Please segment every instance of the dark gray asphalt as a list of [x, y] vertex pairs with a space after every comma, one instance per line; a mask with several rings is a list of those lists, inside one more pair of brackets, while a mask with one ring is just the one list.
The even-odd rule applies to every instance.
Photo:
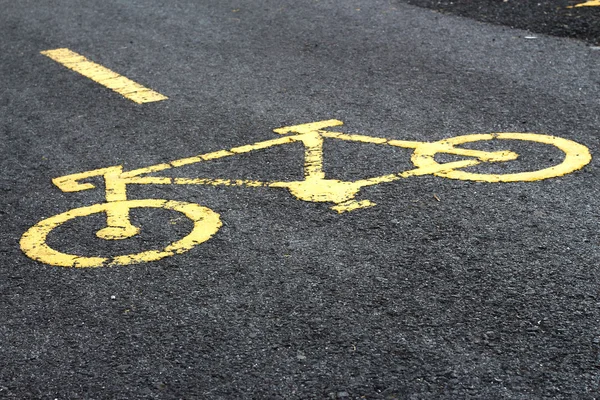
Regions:
[[524, 29], [529, 31], [551, 35], [574, 38], [586, 41], [593, 45], [600, 45], [600, 3], [583, 0], [538, 0], [534, 1], [498, 0], [406, 0], [407, 3], [433, 9], [440, 12], [464, 16], [482, 21]]
[[[445, 15], [401, 3], [382, 0], [316, 1], [124, 1], [84, 2], [62, 0], [50, 3], [0, 1], [0, 130], [2, 137], [0, 311], [0, 398], [33, 399], [172, 399], [331, 399], [598, 399], [600, 377], [600, 205], [598, 157], [600, 141], [599, 52], [578, 41], [543, 36], [526, 40], [527, 32]], [[224, 225], [212, 239], [184, 254], [149, 263], [116, 268], [76, 269], [48, 266], [25, 257], [18, 246], [21, 234], [38, 221], [70, 209], [104, 201], [102, 189], [63, 194], [50, 180], [66, 174], [117, 165], [129, 169], [273, 138], [272, 128], [333, 118], [345, 121], [344, 131], [399, 139], [429, 141], [471, 133], [500, 132], [536, 132], [571, 139], [588, 147], [595, 158], [584, 169], [559, 178], [527, 183], [477, 183], [422, 176], [363, 189], [357, 198], [373, 200], [377, 206], [339, 215], [323, 204], [301, 202], [281, 188], [149, 186], [128, 189], [129, 198], [166, 198], [198, 203], [219, 212]], [[290, 146], [187, 169], [189, 176], [261, 179], [298, 179], [302, 176], [300, 147]], [[325, 171], [340, 179], [355, 179], [408, 169], [410, 152], [326, 142]], [[167, 101], [138, 105], [38, 53], [65, 46], [169, 97]], [[52, 233], [50, 245], [79, 254], [100, 253], [114, 249], [92, 235], [101, 220], [93, 217]], [[132, 246], [163, 246], [189, 227], [167, 212], [137, 212], [145, 235]], [[556, 155], [525, 147], [515, 166], [546, 167]]]

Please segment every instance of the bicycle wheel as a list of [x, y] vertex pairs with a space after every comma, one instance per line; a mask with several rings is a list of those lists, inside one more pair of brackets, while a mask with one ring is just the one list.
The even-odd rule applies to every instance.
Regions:
[[[40, 221], [23, 234], [20, 244], [22, 250], [29, 258], [51, 265], [67, 267], [92, 267], [126, 265], [157, 260], [187, 251], [199, 244], [206, 241], [216, 233], [222, 224], [217, 213], [208, 208], [192, 203], [154, 199], [130, 200], [108, 203], [104, 203], [73, 209], [68, 211]], [[104, 213], [112, 207], [125, 205], [129, 208], [162, 208], [182, 213], [193, 222], [193, 229], [188, 235], [160, 250], [151, 250], [133, 254], [122, 255], [111, 257], [89, 257], [62, 253], [49, 247], [46, 241], [48, 234], [53, 230], [64, 223], [75, 218], [87, 216], [98, 213]]]
[[[417, 167], [432, 170], [433, 175], [451, 179], [494, 182], [536, 181], [561, 176], [582, 168], [591, 161], [591, 156], [587, 147], [573, 141], [553, 136], [529, 133], [520, 133], [502, 132], [504, 133], [478, 134], [459, 136], [418, 146], [413, 153], [411, 160]], [[468, 150], [460, 152], [454, 146], [462, 144], [490, 140], [514, 140], [535, 142], [554, 146], [561, 150], [565, 155], [562, 162], [554, 166], [533, 171], [501, 174], [487, 174], [470, 172], [459, 169], [444, 168], [444, 164], [435, 161], [434, 156], [439, 153], [458, 154], [467, 154]], [[470, 165], [476, 165], [488, 161], [496, 162], [514, 159], [519, 155], [505, 151], [515, 156], [497, 159], [483, 156]], [[489, 155], [494, 153], [479, 152], [484, 155]]]

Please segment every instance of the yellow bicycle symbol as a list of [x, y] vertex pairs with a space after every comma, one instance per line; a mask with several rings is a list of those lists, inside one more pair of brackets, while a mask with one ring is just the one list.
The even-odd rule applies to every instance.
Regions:
[[[247, 145], [176, 160], [130, 171], [123, 171], [122, 166], [115, 166], [53, 178], [53, 183], [66, 193], [94, 189], [93, 183], [85, 182], [87, 178], [99, 176], [104, 177], [106, 202], [70, 210], [40, 221], [23, 234], [20, 243], [22, 251], [32, 259], [52, 265], [68, 267], [91, 267], [125, 265], [157, 260], [187, 251], [212, 237], [221, 226], [219, 215], [210, 209], [193, 203], [155, 199], [127, 200], [127, 185], [212, 185], [286, 188], [297, 199], [310, 202], [333, 202], [332, 209], [340, 213], [376, 205], [368, 200], [356, 201], [355, 197], [361, 188], [413, 176], [430, 175], [453, 179], [493, 182], [535, 181], [564, 175], [579, 169], [590, 162], [592, 156], [586, 147], [571, 140], [545, 135], [529, 133], [500, 133], [464, 135], [434, 142], [406, 141], [328, 131], [323, 129], [343, 125], [338, 119], [317, 122], [274, 129], [277, 134], [294, 134]], [[160, 208], [180, 212], [193, 222], [192, 231], [186, 236], [162, 249], [109, 257], [84, 256], [62, 253], [50, 247], [46, 240], [50, 232], [69, 220], [98, 213], [106, 213], [106, 227], [95, 233], [99, 238], [109, 240], [125, 239], [137, 235], [141, 230], [130, 222], [130, 210], [137, 208]], [[174, 178], [148, 175], [156, 172], [286, 144], [303, 143], [305, 155], [304, 179], [299, 181], [270, 181]], [[415, 168], [403, 172], [353, 181], [327, 179], [323, 170], [323, 142], [324, 138], [413, 149], [411, 160]], [[511, 140], [534, 142], [558, 147], [564, 154], [564, 159], [558, 165], [535, 171], [504, 174], [484, 174], [464, 170], [482, 163], [504, 162], [516, 159], [519, 155], [511, 151], [483, 151], [458, 146], [466, 143]], [[438, 164], [435, 154], [447, 154], [470, 158], [462, 160]]]

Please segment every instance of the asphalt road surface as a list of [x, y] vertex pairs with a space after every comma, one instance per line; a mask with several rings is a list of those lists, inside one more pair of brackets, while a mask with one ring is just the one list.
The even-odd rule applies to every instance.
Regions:
[[464, 16], [482, 21], [514, 27], [545, 34], [575, 38], [583, 40], [595, 45], [600, 45], [600, 0], [543, 0], [529, 1], [507, 0], [406, 0], [408, 3], [433, 9], [440, 12]]
[[[0, 1], [0, 127], [1, 137], [0, 398], [31, 399], [594, 399], [600, 398], [600, 200], [598, 155], [600, 151], [600, 52], [587, 42], [544, 35], [437, 12], [393, 0], [310, 1], [73, 1]], [[319, 121], [327, 123], [279, 130], [274, 129]]]

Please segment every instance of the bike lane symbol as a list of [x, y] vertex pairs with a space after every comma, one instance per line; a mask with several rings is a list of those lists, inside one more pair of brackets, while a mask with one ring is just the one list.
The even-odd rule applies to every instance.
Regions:
[[[270, 187], [287, 189], [293, 196], [302, 201], [332, 203], [330, 208], [340, 213], [375, 206], [371, 200], [355, 200], [362, 188], [416, 176], [429, 175], [458, 180], [489, 182], [521, 182], [541, 180], [565, 175], [582, 168], [592, 160], [588, 148], [571, 140], [548, 135], [508, 132], [464, 135], [433, 142], [407, 141], [333, 131], [326, 129], [344, 124], [338, 120], [328, 120], [274, 129], [280, 137], [269, 140], [176, 160], [129, 171], [123, 171], [122, 166], [114, 166], [53, 178], [53, 183], [64, 192], [76, 192], [96, 188], [87, 178], [104, 177], [106, 202], [74, 209], [40, 221], [23, 234], [20, 243], [22, 251], [30, 258], [51, 265], [67, 267], [92, 267], [125, 265], [158, 260], [188, 251], [211, 238], [222, 225], [219, 215], [213, 210], [194, 203], [160, 199], [129, 200], [127, 196], [127, 185], [192, 185]], [[100, 213], [106, 215], [106, 226], [95, 233], [102, 240], [122, 240], [138, 235], [141, 230], [130, 221], [130, 211], [137, 208], [164, 209], [181, 213], [192, 221], [194, 227], [187, 236], [161, 249], [108, 257], [67, 254], [54, 249], [47, 244], [47, 237], [56, 228], [73, 219]], [[304, 147], [304, 179], [297, 181], [266, 181], [205, 178], [176, 178], [148, 175], [184, 166], [237, 155], [292, 143], [301, 143]], [[415, 168], [397, 173], [350, 181], [327, 178], [323, 168], [323, 139], [329, 139], [396, 147], [412, 150], [411, 160]], [[538, 170], [503, 174], [483, 174], [464, 169], [482, 164], [515, 161], [520, 155], [510, 150], [491, 151], [477, 150], [459, 145], [494, 141], [503, 144], [513, 141], [537, 143], [557, 147], [565, 156], [557, 165]], [[463, 160], [441, 163], [435, 160], [436, 154], [447, 154], [468, 158]]]

